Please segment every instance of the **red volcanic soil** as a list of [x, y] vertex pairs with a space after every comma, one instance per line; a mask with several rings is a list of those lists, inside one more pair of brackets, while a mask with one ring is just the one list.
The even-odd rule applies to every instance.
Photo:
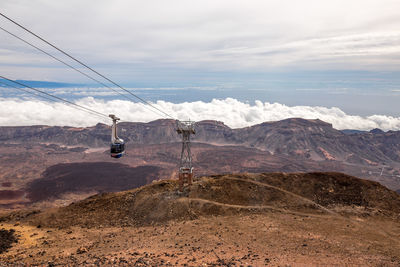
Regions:
[[0, 190], [0, 200], [10, 200], [17, 199], [23, 196], [24, 195], [24, 191], [18, 190]]
[[367, 181], [339, 173], [261, 173], [257, 174], [229, 174], [196, 178], [191, 187], [185, 187], [184, 192], [178, 192], [178, 180], [163, 180], [128, 191], [99, 194], [63, 207], [50, 209], [18, 211], [0, 215], [1, 227], [14, 230], [19, 239], [8, 251], [0, 255], [0, 262], [7, 266], [154, 266], [394, 266], [400, 266], [400, 195], [375, 182]]
[[85, 163], [78, 163], [58, 164], [50, 167], [42, 174], [42, 178], [29, 183], [27, 188], [28, 198], [33, 202], [45, 200], [60, 197], [62, 194], [70, 192], [90, 192], [94, 191], [101, 192], [112, 192], [136, 188], [149, 183], [153, 180], [158, 179], [161, 168], [154, 166], [147, 166], [131, 167], [120, 163], [100, 162], [89, 162]]
[[1, 186], [6, 187], [11, 187], [12, 185], [12, 183], [10, 182], [5, 182], [1, 183]]

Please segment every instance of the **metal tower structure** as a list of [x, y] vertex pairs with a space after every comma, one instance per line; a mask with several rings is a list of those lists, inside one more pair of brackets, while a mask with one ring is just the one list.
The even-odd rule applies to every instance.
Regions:
[[177, 121], [177, 129], [178, 134], [182, 134], [182, 148], [180, 161], [179, 172], [179, 189], [182, 193], [184, 183], [187, 182], [189, 186], [192, 184], [193, 174], [192, 159], [190, 145], [190, 138], [191, 134], [195, 134], [195, 129], [194, 127], [195, 123], [191, 121]]

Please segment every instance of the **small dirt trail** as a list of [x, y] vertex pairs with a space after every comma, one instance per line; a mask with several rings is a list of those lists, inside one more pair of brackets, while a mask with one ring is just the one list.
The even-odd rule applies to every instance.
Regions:
[[286, 211], [287, 210], [277, 208], [272, 206], [262, 205], [253, 206], [247, 205], [242, 205], [228, 204], [210, 200], [199, 198], [182, 198], [179, 200], [184, 201], [189, 201], [189, 202], [193, 201], [205, 203], [208, 203], [220, 206], [233, 208], [244, 209], [269, 209], [282, 211]]
[[259, 205], [255, 206], [247, 205], [242, 205], [228, 204], [210, 200], [199, 198], [181, 198], [177, 200], [179, 201], [192, 202], [196, 202], [207, 203], [219, 206], [230, 208], [252, 210], [269, 210], [296, 215], [302, 216], [319, 217], [324, 217], [327, 216], [322, 214], [320, 215], [310, 213], [294, 211], [276, 207], [265, 205]]
[[[366, 227], [371, 228], [371, 231], [376, 231], [380, 233], [394, 242], [398, 244], [400, 244], [400, 240], [393, 236], [393, 234], [386, 231], [382, 229], [376, 229], [376, 227], [372, 227], [369, 225], [362, 222], [356, 220], [352, 218], [346, 217], [338, 213], [328, 209], [325, 207], [309, 199], [296, 194], [278, 187], [269, 184], [247, 179], [232, 177], [223, 177], [226, 179], [234, 180], [252, 183], [258, 185], [269, 187], [291, 195], [303, 200], [314, 205], [327, 212], [333, 215], [336, 215], [347, 221], [348, 221], [360, 227]], [[301, 215], [301, 212], [297, 214]], [[305, 212], [304, 215], [306, 214]]]
[[283, 189], [272, 185], [256, 181], [252, 180], [245, 179], [241, 178], [231, 177], [222, 177], [225, 179], [240, 181], [255, 184], [261, 186], [263, 186], [277, 190], [295, 197], [300, 199], [315, 206], [324, 211], [330, 214], [338, 215], [341, 216], [341, 215], [331, 210], [330, 210], [323, 206], [309, 199], [299, 195]]

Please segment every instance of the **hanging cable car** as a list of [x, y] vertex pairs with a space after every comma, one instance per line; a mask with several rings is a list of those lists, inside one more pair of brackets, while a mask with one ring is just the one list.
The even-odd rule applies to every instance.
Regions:
[[111, 138], [111, 142], [110, 153], [111, 157], [115, 158], [119, 158], [123, 156], [125, 153], [125, 145], [124, 141], [117, 136], [117, 121], [121, 119], [118, 118], [112, 114], [109, 115], [109, 116], [112, 120], [113, 121]]

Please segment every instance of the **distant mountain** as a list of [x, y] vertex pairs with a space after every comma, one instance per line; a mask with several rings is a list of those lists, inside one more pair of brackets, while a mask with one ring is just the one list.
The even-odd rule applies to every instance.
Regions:
[[343, 133], [348, 134], [354, 134], [361, 133], [365, 133], [368, 131], [357, 130], [349, 129], [340, 130], [343, 132]]
[[[80, 86], [78, 87], [86, 86], [88, 85], [80, 84], [66, 83], [56, 82], [40, 81], [20, 80], [15, 80], [28, 86], [40, 88], [60, 88], [71, 87], [75, 87]], [[10, 84], [12, 83], [8, 81], [3, 79], [0, 79], [0, 87], [8, 87], [3, 84]]]
[[384, 134], [385, 132], [380, 129], [376, 128], [372, 130], [371, 129], [370, 133], [375, 134]]
[[[197, 122], [196, 127], [196, 133], [191, 140], [195, 142], [223, 145], [233, 145], [249, 147], [267, 151], [273, 155], [282, 155], [319, 161], [326, 160], [372, 165], [389, 164], [393, 162], [400, 162], [400, 131], [383, 132], [378, 134], [376, 130], [374, 133], [369, 132], [352, 134], [347, 134], [333, 128], [331, 124], [318, 120], [309, 120], [294, 118], [273, 122], [267, 122], [252, 126], [238, 129], [232, 129], [221, 122], [208, 120]], [[53, 143], [68, 145], [79, 145], [91, 147], [101, 147], [108, 146], [110, 141], [110, 126], [99, 124], [93, 127], [81, 128], [72, 127], [44, 126], [0, 127], [0, 142]], [[176, 142], [180, 141], [180, 137], [175, 130], [175, 120], [157, 120], [147, 123], [124, 122], [119, 124], [120, 136], [129, 144], [158, 144]]]

